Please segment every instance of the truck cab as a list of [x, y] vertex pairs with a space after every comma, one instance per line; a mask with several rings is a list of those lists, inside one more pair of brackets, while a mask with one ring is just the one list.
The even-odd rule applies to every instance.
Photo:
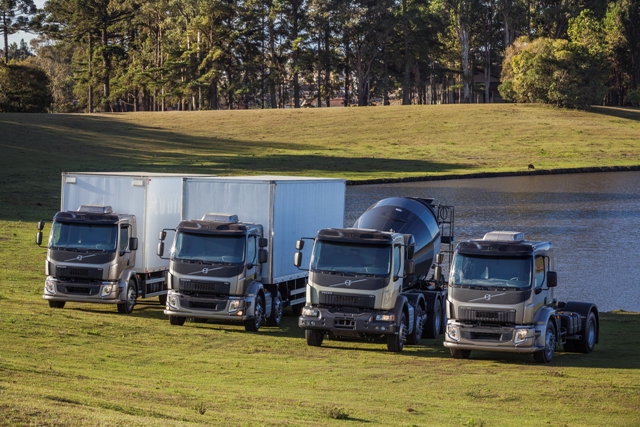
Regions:
[[[137, 294], [134, 266], [138, 242], [135, 216], [131, 215], [114, 213], [111, 206], [83, 205], [76, 211], [59, 211], [54, 217], [47, 247], [47, 258], [45, 264], [46, 276], [43, 298], [54, 308], [62, 308], [67, 301], [84, 302], [93, 302], [118, 304], [118, 312], [131, 313]], [[37, 243], [42, 244], [42, 230], [45, 224], [41, 221], [38, 225]]]
[[[238, 221], [238, 216], [213, 213], [204, 215], [201, 220], [182, 220], [175, 230], [174, 242], [171, 250], [168, 280], [169, 289], [165, 313], [172, 325], [183, 325], [186, 318], [193, 318], [197, 321], [218, 320], [241, 320], [248, 331], [257, 331], [265, 318], [275, 325], [279, 324], [282, 316], [282, 300], [274, 301], [274, 296], [262, 285], [262, 264], [267, 261], [267, 239], [263, 238], [263, 228], [261, 224], [243, 223]], [[157, 254], [163, 257], [164, 247], [162, 241]], [[160, 240], [164, 240], [166, 231], [162, 231]]]
[[[559, 303], [553, 294], [557, 285], [557, 275], [554, 269], [553, 245], [549, 242], [525, 240], [523, 232], [489, 232], [481, 239], [460, 242], [456, 247], [451, 266], [447, 308], [448, 320], [444, 345], [449, 348], [453, 358], [467, 358], [473, 350], [533, 353], [536, 360], [545, 363], [551, 360], [556, 344], [564, 344], [572, 349], [577, 342], [581, 346], [589, 339], [589, 352], [597, 340], [597, 310], [594, 305], [583, 303]], [[588, 338], [580, 331], [587, 331]]]

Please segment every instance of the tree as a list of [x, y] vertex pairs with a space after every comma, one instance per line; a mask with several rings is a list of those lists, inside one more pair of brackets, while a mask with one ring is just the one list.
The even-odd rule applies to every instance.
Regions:
[[14, 112], [43, 113], [47, 111], [52, 101], [51, 93], [49, 89], [49, 80], [45, 72], [41, 69], [35, 66], [22, 63], [13, 63], [5, 64], [0, 63], [0, 112]]
[[36, 12], [36, 7], [33, 0], [0, 0], [0, 34], [2, 34], [4, 39], [4, 61], [8, 64], [9, 56], [9, 51], [8, 36], [22, 30], [26, 32], [29, 28], [29, 20], [28, 15], [34, 15]]

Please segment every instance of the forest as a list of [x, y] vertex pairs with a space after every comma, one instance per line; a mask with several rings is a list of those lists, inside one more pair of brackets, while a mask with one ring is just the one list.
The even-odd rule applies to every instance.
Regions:
[[[118, 0], [49, 0], [38, 10], [32, 0], [0, 0], [0, 111], [99, 112], [275, 108], [501, 102], [538, 102], [573, 108], [587, 108], [591, 105], [639, 105], [640, 93], [640, 0]], [[38, 35], [30, 44], [8, 44], [7, 36], [22, 29]], [[18, 84], [23, 76], [37, 76], [47, 84]], [[34, 101], [24, 100], [28, 91]]]

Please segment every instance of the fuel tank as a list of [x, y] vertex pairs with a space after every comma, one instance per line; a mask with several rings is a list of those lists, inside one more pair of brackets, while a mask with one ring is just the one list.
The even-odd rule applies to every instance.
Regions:
[[435, 255], [440, 252], [441, 239], [437, 211], [433, 204], [433, 199], [395, 197], [381, 200], [369, 207], [354, 223], [353, 228], [366, 229], [372, 229], [382, 231], [390, 231], [411, 236], [405, 237], [405, 242], [408, 246], [413, 242], [415, 246], [413, 259], [415, 267], [415, 273], [416, 277], [427, 276], [433, 264]]

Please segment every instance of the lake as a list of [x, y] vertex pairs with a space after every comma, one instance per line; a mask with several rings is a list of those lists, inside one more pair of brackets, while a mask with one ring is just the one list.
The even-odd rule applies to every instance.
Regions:
[[595, 173], [464, 179], [356, 186], [347, 187], [345, 226], [350, 226], [367, 207], [382, 198], [399, 196], [433, 198], [442, 204], [455, 206], [455, 225], [456, 241], [482, 237], [486, 232], [499, 230], [524, 232], [526, 240], [550, 241], [554, 244], [555, 268], [558, 274], [558, 287], [555, 294], [559, 301], [569, 300], [595, 302], [601, 312], [618, 309], [640, 312], [640, 172]]

